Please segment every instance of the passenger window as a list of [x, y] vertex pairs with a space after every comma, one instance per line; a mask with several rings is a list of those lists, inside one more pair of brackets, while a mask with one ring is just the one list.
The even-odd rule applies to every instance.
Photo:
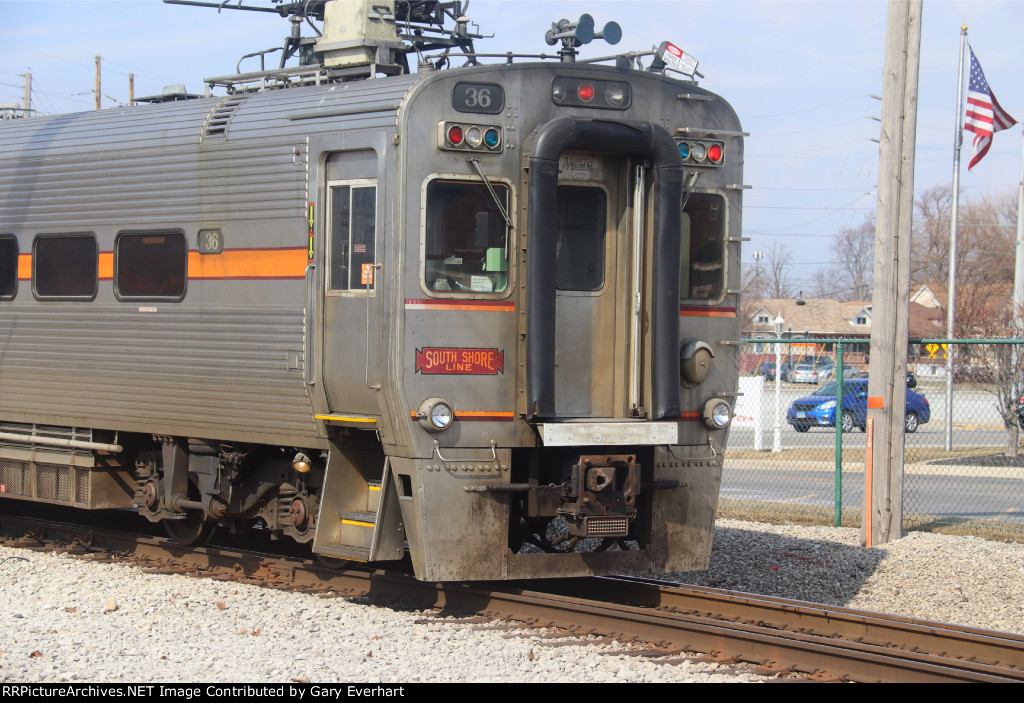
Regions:
[[33, 257], [33, 278], [35, 294], [40, 298], [74, 298], [91, 299], [95, 297], [98, 283], [98, 249], [94, 234], [69, 234], [65, 235], [40, 235], [35, 239]]
[[681, 241], [680, 282], [680, 295], [682, 299], [716, 300], [722, 297], [724, 289], [724, 258], [725, 254], [724, 237], [724, 199], [717, 195], [695, 193], [690, 196], [684, 208]]
[[119, 299], [128, 298], [167, 298], [180, 300], [184, 297], [187, 277], [187, 247], [184, 234], [180, 232], [152, 232], [148, 233], [120, 233], [115, 244], [115, 293]]
[[603, 287], [605, 269], [606, 193], [602, 188], [577, 186], [559, 186], [558, 191], [559, 229], [556, 247], [557, 270], [556, 287], [564, 291], [597, 291]]
[[483, 182], [435, 180], [427, 184], [426, 203], [424, 279], [428, 290], [438, 292], [460, 291], [478, 293], [500, 293], [508, 289], [508, 269], [509, 233], [502, 211], [509, 213], [510, 191], [506, 184], [491, 181], [494, 196]]
[[345, 184], [330, 186], [330, 267], [329, 286], [331, 291], [360, 290], [374, 289], [375, 233], [375, 213], [376, 187], [371, 185]]
[[18, 271], [18, 243], [13, 235], [0, 235], [0, 299], [13, 299], [17, 293]]

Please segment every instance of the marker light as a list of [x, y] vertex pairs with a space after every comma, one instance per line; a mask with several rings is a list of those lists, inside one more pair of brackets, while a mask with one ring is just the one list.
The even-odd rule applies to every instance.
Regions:
[[683, 164], [709, 166], [724, 166], [725, 157], [724, 142], [720, 140], [706, 139], [685, 139], [677, 142], [677, 147]]
[[623, 105], [627, 97], [627, 93], [624, 87], [618, 84], [611, 84], [606, 87], [605, 94], [605, 99], [610, 106], [617, 107]]
[[554, 104], [568, 107], [572, 106], [623, 111], [629, 109], [631, 102], [631, 85], [625, 81], [599, 80], [583, 79], [564, 75], [553, 78], [551, 93], [551, 99]]
[[463, 122], [444, 121], [438, 123], [438, 148], [443, 150], [460, 151], [469, 151], [485, 153], [500, 153], [502, 149], [501, 127], [489, 125]]

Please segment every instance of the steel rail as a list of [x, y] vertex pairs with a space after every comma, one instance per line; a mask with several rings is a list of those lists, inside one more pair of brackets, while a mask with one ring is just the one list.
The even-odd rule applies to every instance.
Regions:
[[[145, 560], [159, 570], [243, 579], [281, 588], [332, 592], [347, 597], [370, 597], [437, 609], [444, 615], [477, 613], [491, 618], [559, 628], [575, 634], [589, 634], [657, 645], [669, 658], [678, 652], [710, 654], [714, 658], [751, 662], [777, 672], [800, 672], [820, 678], [870, 682], [1024, 682], [1020, 663], [1024, 645], [1020, 636], [747, 594], [740, 594], [633, 579], [576, 579], [543, 582], [460, 584], [419, 582], [404, 574], [361, 568], [330, 570], [306, 559], [240, 549], [213, 547], [190, 549], [174, 545], [166, 539], [0, 514], [0, 535], [25, 535], [18, 545], [53, 550], [52, 542], [72, 543], [72, 551], [111, 550], [125, 558]], [[927, 633], [930, 644], [922, 649], [907, 633]], [[984, 642], [983, 654], [971, 655], [972, 642]], [[600, 600], [580, 598], [578, 593], [598, 592]]]
[[968, 660], [1016, 670], [1024, 677], [1024, 635], [931, 621], [755, 594], [730, 592], [657, 580], [621, 577], [572, 580], [554, 585], [558, 592], [578, 595], [592, 592], [601, 599], [644, 607], [688, 612], [731, 621], [749, 622], [834, 638], [897, 647], [918, 652], [935, 652], [948, 658]]

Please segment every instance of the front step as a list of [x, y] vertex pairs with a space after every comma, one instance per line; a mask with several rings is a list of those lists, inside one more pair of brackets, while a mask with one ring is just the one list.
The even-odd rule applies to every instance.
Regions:
[[349, 546], [350, 545], [331, 545], [318, 548], [317, 552], [327, 556], [356, 561], [365, 562], [369, 562], [369, 548]]
[[377, 515], [375, 512], [343, 512], [338, 514], [343, 523], [365, 527], [371, 527], [376, 523]]

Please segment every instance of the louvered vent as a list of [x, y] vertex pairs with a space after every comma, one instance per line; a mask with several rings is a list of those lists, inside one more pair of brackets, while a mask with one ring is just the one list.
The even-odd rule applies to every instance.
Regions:
[[201, 139], [205, 140], [209, 138], [219, 138], [223, 139], [231, 119], [239, 106], [245, 101], [248, 96], [237, 95], [227, 97], [216, 105], [204, 122]]

